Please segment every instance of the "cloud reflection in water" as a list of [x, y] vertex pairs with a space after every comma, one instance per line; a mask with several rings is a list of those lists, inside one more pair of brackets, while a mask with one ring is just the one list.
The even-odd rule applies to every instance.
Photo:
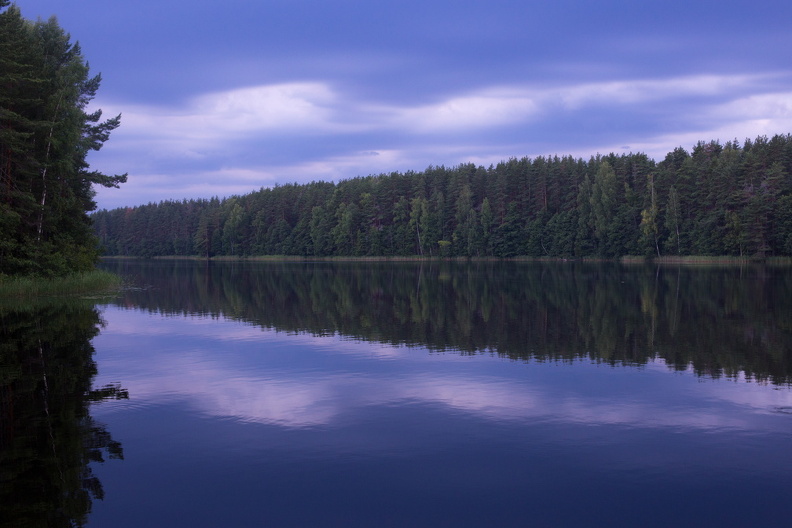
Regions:
[[485, 354], [471, 356], [349, 340], [336, 336], [319, 337], [281, 333], [229, 320], [198, 317], [170, 317], [107, 306], [102, 314], [109, 324], [95, 342], [101, 367], [97, 384], [120, 382], [130, 391], [130, 403], [99, 409], [103, 412], [116, 412], [130, 406], [182, 402], [196, 413], [251, 423], [271, 424], [289, 428], [330, 427], [343, 416], [351, 416], [365, 408], [381, 406], [430, 405], [492, 421], [530, 421], [651, 428], [788, 431], [789, 425], [765, 418], [780, 409], [792, 407], [792, 393], [787, 389], [769, 390], [767, 386], [742, 381], [697, 379], [692, 373], [674, 373], [659, 360], [642, 367], [614, 367], [583, 361], [572, 363], [533, 363], [512, 361]]

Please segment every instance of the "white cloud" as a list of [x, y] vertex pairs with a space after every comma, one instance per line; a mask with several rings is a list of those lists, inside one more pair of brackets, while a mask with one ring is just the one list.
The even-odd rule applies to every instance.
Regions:
[[406, 130], [418, 132], [458, 132], [473, 129], [480, 129], [522, 122], [534, 116], [540, 110], [531, 93], [517, 90], [501, 89], [492, 89], [447, 99], [435, 104], [408, 108], [391, 108], [390, 112], [393, 116], [389, 124]]
[[792, 132], [792, 92], [756, 94], [738, 98], [723, 104], [715, 106], [708, 111], [708, 116], [713, 122], [721, 123], [717, 129], [713, 130], [722, 139], [738, 139], [753, 138], [760, 135], [771, 135]]
[[[603, 103], [636, 104], [694, 96], [713, 96], [726, 94], [730, 91], [745, 89], [765, 78], [765, 76], [734, 75], [730, 76], [708, 75], [701, 75], [664, 79], [636, 80], [625, 80], [583, 84], [557, 88], [558, 98], [567, 109], [578, 109], [584, 106]], [[544, 94], [551, 99], [553, 90]]]
[[266, 130], [309, 129], [313, 127], [326, 127], [330, 121], [331, 107], [335, 101], [336, 97], [327, 85], [319, 83], [293, 83], [245, 88], [202, 96], [192, 103], [192, 115], [187, 122], [203, 128], [211, 128], [210, 135]]
[[492, 87], [461, 95], [457, 95], [430, 105], [411, 107], [379, 108], [380, 112], [393, 115], [389, 122], [407, 130], [422, 131], [458, 131], [460, 127], [485, 128], [532, 121], [542, 117], [547, 117], [558, 111], [581, 111], [588, 107], [606, 104], [634, 105], [694, 96], [717, 96], [736, 90], [743, 90], [766, 78], [761, 76], [736, 75], [732, 76], [700, 75], [666, 79], [642, 80], [628, 80], [538, 87], [529, 85]]
[[[405, 132], [455, 132], [462, 128], [480, 129], [530, 121], [558, 110], [580, 110], [585, 107], [614, 102], [629, 105], [696, 95], [718, 95], [734, 89], [747, 87], [762, 78], [755, 76], [716, 76], [712, 75], [653, 80], [635, 80], [565, 85], [538, 88], [533, 86], [497, 86], [452, 95], [435, 103], [410, 106], [381, 105], [374, 102], [350, 100], [323, 83], [291, 83], [250, 87], [203, 95], [177, 108], [111, 104], [109, 113], [123, 112], [122, 127], [113, 138], [134, 145], [163, 146], [175, 155], [190, 157], [202, 155], [203, 149], [218, 149], [223, 144], [249, 134], [332, 133], [399, 129]], [[776, 109], [765, 105], [768, 112]]]
[[177, 107], [145, 106], [113, 102], [108, 105], [97, 104], [109, 113], [122, 113], [122, 126], [113, 138], [139, 145], [163, 145], [181, 155], [197, 153], [206, 148], [215, 149], [220, 144], [234, 140], [241, 136], [256, 132], [268, 132], [332, 130], [332, 109], [337, 97], [327, 85], [320, 83], [288, 83], [282, 84], [249, 87], [202, 95]]
[[771, 116], [782, 119], [792, 120], [792, 92], [782, 92], [780, 93], [773, 93], [754, 95], [734, 100], [717, 108], [719, 113], [732, 115], [737, 118], [745, 118], [749, 119], [764, 118]]

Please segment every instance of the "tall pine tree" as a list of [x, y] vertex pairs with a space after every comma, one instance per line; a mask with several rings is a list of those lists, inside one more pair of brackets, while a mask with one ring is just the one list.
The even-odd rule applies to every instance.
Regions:
[[88, 213], [95, 209], [93, 184], [115, 187], [127, 180], [125, 175], [109, 176], [91, 170], [86, 158], [90, 151], [99, 150], [110, 134], [120, 123], [120, 115], [103, 121], [101, 110], [88, 112], [87, 107], [99, 88], [100, 76], [91, 76], [78, 44], [73, 43], [54, 18], [33, 23], [23, 19], [18, 8], [0, 1], [0, 43], [0, 241], [0, 274], [33, 274], [45, 276], [61, 275], [91, 269], [97, 257], [97, 245]]

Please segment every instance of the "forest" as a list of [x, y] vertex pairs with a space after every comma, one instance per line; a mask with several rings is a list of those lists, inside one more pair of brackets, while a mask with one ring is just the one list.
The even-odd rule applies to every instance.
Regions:
[[196, 200], [168, 201], [93, 213], [94, 228], [106, 255], [143, 256], [252, 256], [256, 255], [335, 256], [513, 257], [521, 256], [567, 258], [683, 255], [763, 257], [792, 255], [792, 134], [725, 142], [698, 142], [690, 152], [679, 146], [658, 163], [641, 153], [598, 155], [586, 160], [566, 156], [512, 158], [487, 168], [468, 163], [451, 168], [431, 166], [422, 172], [397, 172], [349, 179], [335, 183], [318, 181], [265, 188], [241, 196]]
[[103, 121], [101, 110], [87, 110], [101, 83], [100, 75], [92, 76], [80, 48], [60, 26], [55, 18], [33, 22], [24, 19], [17, 7], [6, 0], [0, 0], [0, 141], [0, 277], [24, 275], [51, 277], [93, 270], [98, 255], [97, 244], [88, 214], [95, 209], [93, 184], [114, 188], [126, 180], [126, 175], [110, 176], [91, 170], [86, 160], [88, 153], [100, 148], [120, 122], [120, 115]]

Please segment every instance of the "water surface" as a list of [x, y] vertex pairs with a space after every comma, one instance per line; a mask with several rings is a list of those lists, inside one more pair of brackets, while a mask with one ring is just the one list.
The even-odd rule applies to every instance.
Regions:
[[86, 464], [103, 487], [103, 500], [93, 500], [87, 526], [740, 526], [783, 523], [791, 515], [792, 417], [792, 281], [788, 269], [626, 267], [613, 265], [502, 263], [220, 263], [124, 261], [106, 265], [132, 279], [138, 287], [94, 309], [105, 325], [91, 341], [98, 373], [91, 379], [94, 389], [113, 387], [128, 397], [90, 405], [90, 418], [123, 447], [123, 459]]

